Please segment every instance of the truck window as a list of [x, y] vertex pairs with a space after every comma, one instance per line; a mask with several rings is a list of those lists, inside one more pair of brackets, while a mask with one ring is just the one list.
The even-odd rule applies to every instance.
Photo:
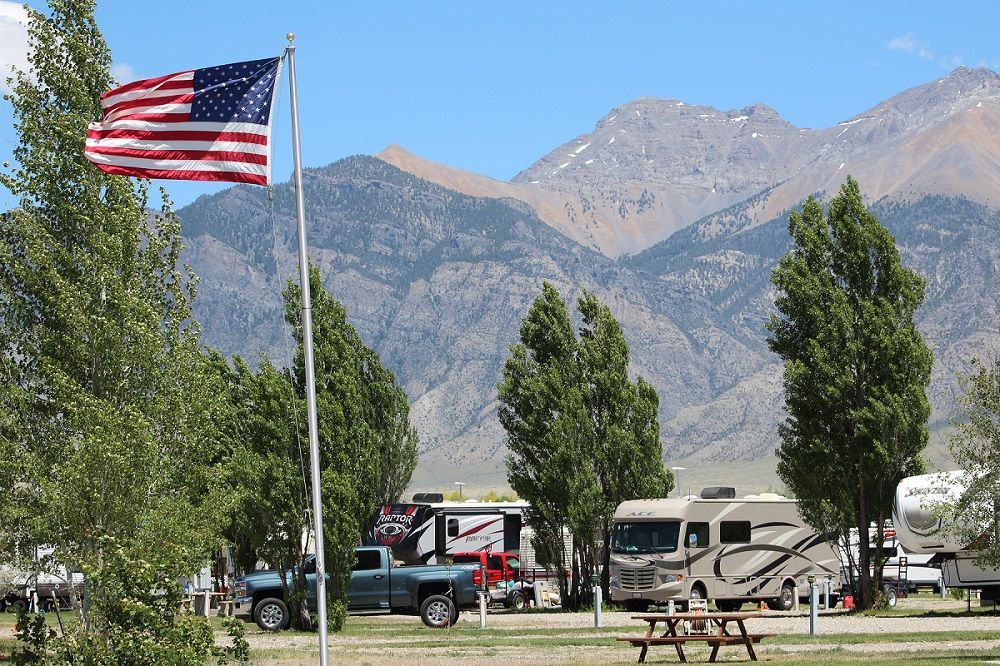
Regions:
[[679, 521], [662, 522], [642, 521], [615, 523], [612, 531], [611, 546], [612, 552], [622, 554], [645, 553], [661, 553], [676, 552], [680, 528]]
[[704, 548], [709, 546], [709, 523], [705, 522], [688, 522], [684, 544], [690, 544], [689, 538], [693, 533], [697, 539], [694, 547], [699, 548]]
[[503, 566], [502, 558], [498, 556], [493, 555], [487, 557], [487, 568], [493, 570], [501, 570]]
[[455, 555], [453, 558], [453, 563], [456, 564], [466, 563], [479, 564], [481, 563], [481, 559], [478, 555], [469, 554], [465, 555]]
[[449, 518], [447, 521], [447, 533], [448, 537], [457, 537], [459, 533], [459, 520], [456, 518]]
[[381, 568], [381, 559], [379, 551], [359, 551], [357, 554], [357, 560], [354, 567], [354, 571], [376, 570]]
[[749, 543], [751, 540], [751, 529], [749, 521], [722, 521], [720, 525], [720, 543]]

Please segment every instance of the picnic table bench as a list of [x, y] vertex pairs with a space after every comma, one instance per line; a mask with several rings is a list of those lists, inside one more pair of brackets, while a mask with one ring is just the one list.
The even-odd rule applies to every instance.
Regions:
[[[768, 633], [748, 633], [744, 624], [745, 620], [762, 617], [761, 613], [723, 613], [678, 613], [670, 616], [663, 613], [634, 615], [631, 619], [644, 620], [649, 626], [645, 636], [618, 636], [617, 641], [628, 642], [641, 649], [638, 662], [643, 663], [650, 645], [674, 645], [681, 662], [687, 662], [683, 649], [684, 644], [690, 642], [703, 642], [712, 647], [710, 662], [715, 662], [720, 646], [744, 644], [752, 662], [757, 660], [753, 645], [768, 637], [777, 635]], [[700, 634], [679, 634], [676, 629], [683, 621], [698, 622], [705, 622], [708, 633]], [[654, 635], [656, 625], [659, 621], [665, 624], [665, 632], [658, 636]], [[739, 630], [738, 634], [730, 633], [728, 623], [735, 623]]]

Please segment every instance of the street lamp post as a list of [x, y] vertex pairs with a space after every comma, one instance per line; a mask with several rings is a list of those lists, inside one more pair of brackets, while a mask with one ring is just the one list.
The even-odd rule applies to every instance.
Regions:
[[459, 488], [459, 494], [460, 500], [463, 496], [463, 492], [462, 494], [463, 487], [465, 484], [465, 482], [455, 482], [455, 483]]
[[672, 466], [671, 469], [674, 474], [675, 483], [678, 491], [678, 497], [682, 496], [681, 486], [680, 485], [678, 472], [687, 469], [684, 467], [676, 466]]

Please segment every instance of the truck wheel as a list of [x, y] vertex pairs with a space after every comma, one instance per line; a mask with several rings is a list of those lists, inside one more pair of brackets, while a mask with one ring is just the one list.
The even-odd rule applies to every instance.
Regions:
[[432, 595], [425, 599], [420, 608], [420, 616], [425, 625], [432, 628], [445, 628], [455, 623], [458, 615], [455, 605], [449, 597], [442, 595]]
[[885, 591], [886, 601], [889, 608], [895, 608], [897, 601], [897, 592], [894, 587], [886, 586]]
[[526, 599], [523, 593], [519, 591], [512, 593], [509, 602], [510, 607], [516, 610], [524, 610], [527, 605]]
[[22, 599], [17, 599], [10, 603], [8, 607], [12, 612], [16, 613], [27, 612], [28, 605], [26, 601]]
[[287, 627], [290, 619], [289, 609], [283, 600], [276, 598], [267, 598], [258, 602], [255, 607], [253, 615], [255, 622], [262, 630], [272, 632], [279, 631]]

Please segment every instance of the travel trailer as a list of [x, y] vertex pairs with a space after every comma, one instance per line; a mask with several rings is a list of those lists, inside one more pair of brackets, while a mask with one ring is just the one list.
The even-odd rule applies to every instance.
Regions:
[[[444, 502], [441, 493], [418, 493], [413, 496], [413, 502], [384, 505], [373, 517], [364, 539], [364, 545], [382, 545], [390, 547], [395, 561], [405, 564], [445, 564], [454, 554], [480, 551], [512, 553], [518, 555], [521, 576], [527, 578], [546, 578], [549, 574], [537, 563], [531, 541], [534, 532], [526, 521], [527, 501], [507, 502]], [[564, 545], [567, 558], [573, 554], [571, 536], [567, 533], [564, 537]]]
[[689, 599], [714, 599], [721, 610], [737, 610], [746, 602], [766, 601], [773, 609], [792, 609], [796, 586], [803, 599], [808, 592], [808, 576], [813, 574], [818, 585], [831, 581], [834, 594], [840, 594], [840, 562], [830, 543], [801, 520], [795, 501], [769, 493], [737, 499], [733, 488], [723, 487], [703, 489], [701, 497], [637, 500], [621, 503], [615, 512], [611, 540], [610, 598], [634, 611], [643, 611], [651, 605], [673, 601], [685, 607]]
[[[882, 530], [881, 555], [883, 559], [883, 583], [889, 605], [894, 606], [898, 596], [914, 592], [921, 588], [926, 588], [938, 592], [941, 584], [942, 574], [940, 567], [934, 563], [932, 554], [914, 553], [905, 549], [897, 538], [896, 531], [891, 522], [887, 521]], [[858, 528], [850, 528], [850, 543], [846, 546], [842, 543], [838, 552], [842, 557], [842, 577], [848, 566], [855, 566], [855, 578], [857, 578], [857, 564], [859, 556]], [[877, 553], [879, 532], [878, 527], [873, 523], [870, 527], [868, 533], [870, 552], [873, 560]], [[847, 548], [851, 549], [851, 563], [846, 560]], [[874, 574], [874, 560], [870, 569]]]
[[[945, 586], [961, 588], [983, 588], [984, 597], [1000, 599], [1000, 570], [982, 568], [975, 563], [977, 552], [961, 541], [957, 534], [949, 529], [949, 523], [945, 516], [945, 505], [957, 503], [968, 485], [968, 477], [965, 471], [959, 470], [904, 478], [898, 485], [894, 499], [893, 518], [897, 537], [902, 546], [911, 552], [933, 554], [932, 562], [940, 564]], [[997, 528], [995, 524], [982, 526], [983, 531]]]

